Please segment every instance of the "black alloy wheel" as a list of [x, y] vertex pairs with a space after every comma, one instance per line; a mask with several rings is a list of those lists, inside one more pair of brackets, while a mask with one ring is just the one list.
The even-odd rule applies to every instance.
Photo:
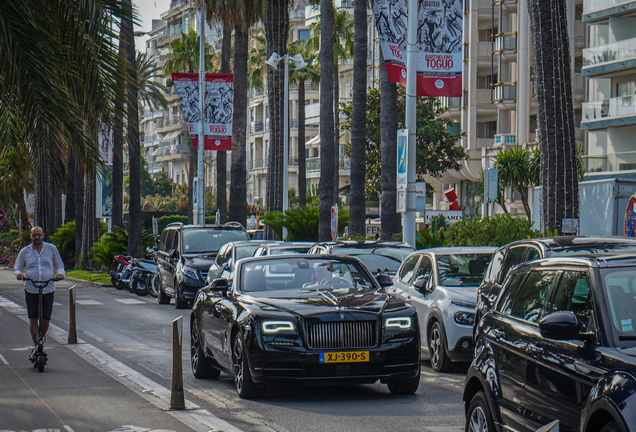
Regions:
[[612, 421], [607, 423], [603, 426], [603, 427], [600, 432], [622, 432], [622, 430], [616, 422]]
[[471, 401], [467, 412], [466, 419], [465, 432], [495, 432], [495, 428], [491, 413], [487, 403], [485, 394], [481, 391], [478, 391], [473, 397]]
[[447, 372], [452, 370], [453, 366], [451, 359], [447, 356], [445, 337], [441, 325], [436, 321], [431, 328], [428, 335], [429, 355], [432, 368], [438, 372]]
[[247, 355], [245, 351], [245, 344], [243, 338], [240, 333], [237, 333], [235, 337], [233, 348], [233, 365], [235, 377], [235, 387], [240, 398], [247, 399], [263, 397], [267, 389], [263, 387], [257, 387], [252, 379], [251, 374], [247, 360]]
[[174, 285], [175, 297], [174, 296], [175, 301], [175, 305], [176, 309], [184, 309], [188, 308], [188, 304], [189, 304], [187, 300], [182, 300], [182, 294], [178, 288], [178, 283], [175, 279]]
[[208, 378], [218, 378], [220, 374], [220, 370], [213, 367], [211, 362], [205, 354], [200, 340], [200, 336], [196, 319], [193, 315], [191, 321], [191, 364], [193, 375], [197, 378], [201, 379]]
[[163, 284], [161, 283], [160, 276], [156, 277], [159, 279], [158, 284], [159, 289], [158, 291], [158, 295], [157, 300], [158, 298], [158, 303], [162, 305], [169, 304], [170, 302], [170, 298], [165, 292], [163, 289]]
[[143, 273], [142, 270], [137, 269], [132, 272], [131, 277], [131, 285], [133, 292], [139, 296], [146, 296], [148, 293], [144, 283], [143, 285], [139, 283], [139, 279]]
[[156, 298], [158, 297], [159, 289], [159, 280], [158, 275], [156, 272], [146, 279], [146, 288], [148, 292], [151, 296]]

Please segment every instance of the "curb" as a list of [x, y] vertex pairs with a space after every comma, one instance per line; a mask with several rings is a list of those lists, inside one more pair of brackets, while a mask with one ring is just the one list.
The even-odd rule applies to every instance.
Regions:
[[[112, 287], [112, 284], [105, 284], [97, 282], [84, 280], [85, 279], [81, 279], [69, 277], [65, 277], [65, 279], [63, 280], [79, 283], [85, 285], [101, 288], [104, 287]], [[6, 267], [1, 267], [2, 270], [12, 271], [15, 269]]]

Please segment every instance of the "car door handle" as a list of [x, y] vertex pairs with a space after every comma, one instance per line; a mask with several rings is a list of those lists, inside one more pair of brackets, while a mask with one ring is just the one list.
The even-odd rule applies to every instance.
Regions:
[[498, 340], [505, 337], [505, 332], [501, 329], [493, 329], [492, 332], [493, 336]]
[[533, 344], [529, 344], [527, 349], [530, 354], [535, 358], [544, 353], [542, 348], [538, 346]]
[[407, 295], [406, 298], [407, 301], [411, 301], [411, 296], [409, 295]]
[[602, 376], [607, 372], [605, 370], [588, 364], [577, 361], [575, 361], [574, 366], [575, 370], [580, 373], [585, 375]]

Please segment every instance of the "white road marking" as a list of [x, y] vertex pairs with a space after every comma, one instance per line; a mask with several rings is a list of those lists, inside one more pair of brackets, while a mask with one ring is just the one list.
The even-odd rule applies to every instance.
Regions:
[[62, 304], [58, 302], [54, 301], [54, 306], [62, 306]]
[[70, 426], [66, 425], [64, 425], [63, 428], [68, 432], [74, 432], [74, 431]]
[[21, 306], [5, 298], [0, 296], [0, 307], [7, 308], [20, 308]]
[[76, 300], [76, 303], [82, 305], [102, 305], [103, 303], [93, 300], [87, 299], [89, 300]]
[[429, 372], [422, 370], [421, 373], [422, 375], [431, 376], [436, 376], [439, 374]]
[[8, 361], [0, 354], [0, 359], [5, 365], [9, 365]]
[[144, 302], [139, 300], [133, 299], [115, 299], [115, 301], [125, 304], [144, 304]]

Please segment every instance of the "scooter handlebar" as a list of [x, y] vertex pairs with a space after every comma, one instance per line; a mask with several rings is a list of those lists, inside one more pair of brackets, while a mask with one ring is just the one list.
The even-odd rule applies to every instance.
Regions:
[[51, 279], [44, 281], [39, 281], [27, 278], [23, 278], [22, 281], [28, 281], [32, 282], [35, 287], [38, 288], [43, 288], [47, 286], [50, 282], [53, 282], [60, 281], [56, 278]]

